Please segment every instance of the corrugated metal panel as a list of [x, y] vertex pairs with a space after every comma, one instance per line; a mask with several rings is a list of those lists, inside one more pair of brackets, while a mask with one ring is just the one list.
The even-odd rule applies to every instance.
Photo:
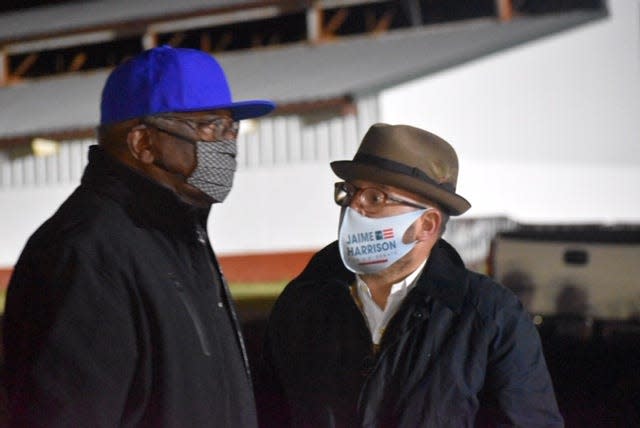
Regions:
[[86, 163], [87, 152], [88, 146], [95, 143], [91, 138], [86, 140], [66, 141], [61, 143], [60, 148], [57, 154], [46, 157], [25, 156], [12, 159], [10, 156], [5, 156], [0, 162], [0, 188], [9, 188], [37, 187], [63, 183], [78, 182]]
[[380, 117], [379, 98], [379, 93], [371, 94], [359, 97], [356, 103], [358, 114], [357, 131], [358, 139], [347, 141], [355, 154], [355, 152], [359, 143], [366, 133], [371, 125], [378, 122]]
[[[242, 132], [238, 138], [239, 151], [238, 158], [239, 168], [245, 169], [269, 167], [280, 165], [351, 158], [361, 138], [360, 131], [362, 119], [352, 114], [343, 116], [335, 116], [316, 122], [310, 122], [300, 116], [279, 116], [269, 117], [256, 121], [255, 130]], [[8, 156], [0, 159], [0, 188], [16, 188], [74, 183], [79, 181], [87, 161], [88, 146], [96, 142], [92, 139], [63, 142], [57, 154], [40, 158], [30, 156], [12, 159]], [[371, 104], [372, 100], [368, 99], [363, 105]]]
[[314, 161], [327, 161], [352, 157], [360, 137], [357, 125], [359, 118], [355, 115], [337, 116], [317, 122], [310, 123], [302, 116], [279, 116], [262, 119], [258, 122], [258, 128], [252, 132], [239, 135], [239, 152], [238, 161], [241, 168], [264, 167], [285, 164], [293, 164]]

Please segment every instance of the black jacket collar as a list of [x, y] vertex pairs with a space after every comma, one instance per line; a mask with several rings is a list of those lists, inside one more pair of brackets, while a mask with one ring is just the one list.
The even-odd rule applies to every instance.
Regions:
[[100, 146], [91, 146], [89, 152], [89, 161], [82, 178], [82, 186], [115, 200], [123, 206], [137, 223], [166, 230], [193, 232], [194, 223], [199, 223], [202, 227], [206, 227], [206, 222], [210, 209], [196, 207], [181, 200], [176, 193], [123, 164], [112, 157]]
[[428, 298], [431, 297], [440, 300], [455, 313], [459, 313], [468, 288], [467, 271], [461, 258], [454, 248], [444, 240], [440, 239], [433, 248], [424, 271], [418, 280], [415, 292]]

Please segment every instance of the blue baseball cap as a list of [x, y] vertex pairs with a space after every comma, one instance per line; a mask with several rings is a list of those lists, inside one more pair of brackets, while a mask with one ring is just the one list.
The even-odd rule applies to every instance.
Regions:
[[222, 109], [230, 110], [234, 119], [238, 120], [262, 116], [270, 112], [275, 108], [275, 104], [268, 100], [252, 100], [233, 102], [230, 89], [222, 67], [210, 54], [199, 50], [166, 46], [162, 46], [145, 51], [115, 68], [109, 76], [102, 91], [100, 124], [105, 125], [143, 116], [174, 112], [192, 112]]

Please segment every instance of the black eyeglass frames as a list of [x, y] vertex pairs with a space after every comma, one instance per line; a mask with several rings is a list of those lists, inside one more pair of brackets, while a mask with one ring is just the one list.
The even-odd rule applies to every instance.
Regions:
[[419, 204], [396, 196], [392, 196], [380, 189], [375, 187], [360, 188], [348, 182], [337, 182], [334, 186], [334, 200], [339, 206], [346, 207], [352, 203], [355, 197], [359, 197], [359, 201], [369, 212], [379, 212], [386, 204], [395, 203], [421, 209], [427, 209], [431, 207]]
[[224, 116], [220, 116], [210, 119], [194, 119], [169, 115], [160, 115], [156, 116], [150, 116], [143, 118], [142, 122], [169, 134], [182, 138], [191, 140], [193, 138], [187, 138], [184, 132], [170, 122], [177, 122], [189, 128], [197, 135], [198, 139], [209, 141], [232, 139], [233, 140], [237, 139], [239, 128], [239, 122], [230, 117]]

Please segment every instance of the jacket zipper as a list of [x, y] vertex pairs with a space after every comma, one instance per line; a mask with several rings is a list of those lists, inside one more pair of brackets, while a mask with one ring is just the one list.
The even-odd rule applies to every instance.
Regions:
[[220, 302], [224, 305], [233, 327], [243, 360], [246, 374], [250, 382], [252, 378], [248, 355], [242, 334], [241, 326], [236, 314], [232, 307], [229, 296], [230, 294], [226, 280], [215, 258], [215, 255], [209, 243], [208, 236], [205, 229], [197, 223], [195, 232], [197, 240], [202, 246], [205, 252], [205, 257], [209, 264], [213, 276], [217, 276], [220, 282], [219, 287], [219, 296]]
[[207, 357], [211, 355], [210, 345], [204, 331], [204, 327], [191, 298], [187, 293], [182, 284], [176, 278], [172, 278], [180, 298], [191, 319], [199, 339], [203, 354]]

